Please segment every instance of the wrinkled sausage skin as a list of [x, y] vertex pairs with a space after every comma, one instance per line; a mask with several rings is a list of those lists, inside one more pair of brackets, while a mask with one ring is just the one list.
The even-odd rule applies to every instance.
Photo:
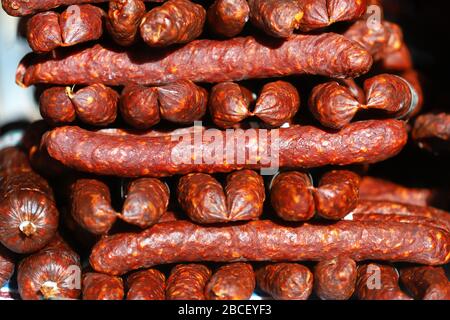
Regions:
[[146, 11], [145, 3], [140, 0], [114, 0], [109, 2], [108, 18], [106, 21], [106, 27], [109, 33], [115, 42], [122, 46], [130, 46], [136, 41], [138, 29], [141, 21]]
[[173, 268], [169, 277], [167, 280], [166, 293], [166, 300], [205, 300], [205, 287], [211, 275], [211, 270], [204, 265], [196, 264], [181, 264], [183, 265], [178, 265]]
[[160, 108], [158, 100], [158, 93], [156, 88], [148, 88], [138, 85], [128, 85], [123, 89], [120, 99], [120, 110], [122, 117], [125, 121], [125, 122], [134, 127], [140, 129], [147, 129], [160, 122]]
[[431, 300], [450, 300], [450, 283], [446, 275], [444, 268], [440, 267], [424, 266], [415, 266], [411, 267], [407, 267], [400, 270], [400, 280], [409, 292], [411, 292], [416, 299]]
[[82, 284], [82, 296], [83, 300], [122, 300], [124, 296], [124, 290], [122, 278], [107, 275], [103, 274], [90, 272], [83, 275]]
[[59, 23], [59, 14], [55, 12], [50, 11], [37, 14], [29, 19], [27, 23], [27, 40], [32, 50], [37, 53], [43, 53], [51, 51], [62, 45], [61, 31]]
[[127, 294], [127, 300], [165, 300], [166, 279], [163, 273], [155, 269], [146, 269], [148, 270], [139, 271], [132, 274], [127, 278], [128, 293]]
[[230, 38], [240, 34], [249, 18], [249, 6], [246, 0], [217, 0], [207, 9], [207, 22], [211, 31], [221, 36]]
[[248, 300], [251, 296], [255, 288], [255, 275], [252, 266], [247, 263], [240, 263], [238, 262], [225, 265], [219, 268], [211, 277], [205, 289], [206, 300]]
[[48, 89], [47, 89], [41, 94], [39, 102], [41, 116], [49, 123], [53, 125], [61, 125], [70, 123], [76, 120], [76, 116], [75, 107], [66, 92], [66, 88], [62, 87], [53, 87]]

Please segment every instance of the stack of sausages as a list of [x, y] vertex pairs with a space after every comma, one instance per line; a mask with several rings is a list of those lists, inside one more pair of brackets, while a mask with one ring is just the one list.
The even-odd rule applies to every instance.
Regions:
[[[255, 293], [282, 300], [318, 298], [327, 300], [364, 299], [450, 299], [450, 284], [443, 268], [450, 260], [450, 213], [433, 206], [446, 191], [412, 187], [365, 175], [363, 169], [397, 155], [407, 143], [410, 127], [406, 122], [420, 113], [423, 102], [422, 89], [400, 26], [381, 18], [374, 24], [367, 8], [382, 8], [379, 1], [345, 0], [336, 1], [296, 0], [217, 0], [208, 6], [188, 0], [2, 0], [3, 9], [12, 16], [28, 16], [25, 33], [32, 52], [24, 57], [17, 67], [16, 81], [21, 87], [37, 86], [40, 90], [39, 105], [43, 121], [29, 127], [19, 145], [0, 150], [0, 287], [16, 273], [18, 289], [21, 299], [152, 300], [249, 300]], [[449, 139], [450, 120], [441, 115], [422, 115], [416, 119], [411, 136], [425, 148], [433, 148], [431, 138]], [[298, 85], [297, 78], [309, 84], [305, 87]]]

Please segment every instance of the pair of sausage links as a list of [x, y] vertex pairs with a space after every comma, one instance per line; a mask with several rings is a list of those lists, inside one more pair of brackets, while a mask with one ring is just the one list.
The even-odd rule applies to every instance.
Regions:
[[428, 150], [428, 151], [439, 152], [442, 145], [445, 150], [448, 150], [448, 143], [450, 140], [450, 114], [446, 113], [433, 114], [422, 114], [415, 120], [412, 132], [412, 138], [419, 147]]
[[[76, 127], [60, 127], [48, 132], [43, 139], [43, 143], [51, 157], [72, 168], [90, 173], [128, 177], [150, 176], [158, 177], [195, 172], [229, 172], [243, 168], [258, 169], [269, 167], [271, 161], [267, 154], [277, 159], [280, 168], [304, 168], [328, 165], [345, 165], [361, 163], [372, 163], [384, 160], [397, 154], [403, 147], [407, 140], [405, 122], [397, 120], [371, 120], [352, 123], [338, 132], [330, 132], [311, 126], [294, 126], [287, 128], [265, 130], [261, 129], [220, 131], [216, 130], [213, 141], [208, 142], [209, 138], [204, 135], [201, 143], [195, 145], [195, 149], [201, 151], [202, 158], [195, 160], [185, 158], [197, 151], [193, 150], [196, 132], [191, 128], [170, 133], [152, 132], [132, 134], [117, 130], [92, 132]], [[226, 143], [222, 150], [218, 150], [216, 141], [221, 138]], [[267, 152], [267, 146], [276, 146], [277, 154]], [[206, 155], [215, 155], [214, 163], [209, 162]], [[260, 160], [251, 158], [255, 154], [264, 155]], [[230, 154], [234, 155], [232, 164], [228, 159]], [[239, 154], [245, 155], [245, 159], [238, 159]], [[245, 138], [252, 136], [256, 139]]]
[[159, 271], [155, 269], [146, 269], [148, 270], [139, 271], [132, 274], [127, 278], [127, 283], [128, 289], [127, 296], [127, 300], [165, 300], [166, 278], [164, 274]]
[[207, 91], [188, 80], [179, 80], [167, 85], [156, 87], [145, 87], [138, 85], [128, 85], [123, 90], [120, 102], [120, 111], [124, 120], [133, 127], [140, 129], [146, 129], [158, 123], [161, 118], [175, 123], [186, 124], [191, 123], [202, 118], [206, 112], [207, 102]]
[[358, 266], [358, 276], [356, 284], [356, 289], [355, 291], [358, 299], [363, 300], [413, 300], [408, 295], [401, 291], [398, 281], [399, 279], [399, 275], [396, 269], [392, 266], [381, 264], [369, 263]]
[[235, 83], [229, 82], [220, 83], [213, 87], [211, 91], [209, 107], [213, 122], [218, 126], [222, 128], [229, 128], [235, 126], [241, 121], [248, 117], [253, 116], [257, 117], [267, 124], [274, 127], [280, 126], [286, 122], [290, 122], [300, 107], [300, 99], [299, 94], [295, 87], [289, 83], [284, 81], [277, 81], [266, 84], [263, 88], [260, 95], [257, 100], [253, 113], [249, 108], [253, 99], [252, 93], [245, 88]]
[[231, 38], [239, 34], [243, 29], [249, 18], [249, 14], [250, 10], [248, 2], [245, 0], [215, 0], [213, 4], [207, 9], [207, 20], [210, 30], [216, 34], [224, 37]]
[[267, 293], [273, 298], [277, 300], [307, 300], [311, 293], [313, 288], [313, 275], [309, 269], [302, 265], [294, 263], [277, 263], [275, 264], [270, 264], [261, 268], [256, 271], [256, 276], [258, 287], [262, 290]]
[[179, 182], [178, 187], [178, 200], [181, 206], [190, 218], [192, 220], [198, 223], [214, 223], [247, 220], [254, 220], [258, 219], [262, 212], [265, 195], [264, 183], [262, 177], [252, 170], [241, 170], [228, 175], [225, 190], [219, 182], [213, 177], [207, 174], [199, 173], [193, 173], [182, 177]]
[[0, 176], [0, 242], [11, 251], [18, 253], [30, 253], [43, 248], [54, 236], [58, 227], [59, 213], [54, 200], [53, 192], [46, 180], [34, 172], [29, 165], [26, 155], [18, 156], [22, 151], [14, 147], [4, 149], [0, 150], [0, 159], [7, 159], [10, 155], [12, 159], [19, 159], [19, 163], [13, 163], [9, 161], [0, 161]]
[[154, 8], [144, 15], [140, 24], [140, 31], [142, 39], [149, 45], [157, 47], [166, 46], [179, 43], [177, 44], [187, 43], [199, 37], [202, 32], [206, 17], [206, 12], [203, 7], [188, 0], [169, 0], [158, 7]]
[[333, 81], [318, 85], [313, 90], [309, 99], [309, 107], [312, 113], [321, 124], [327, 127], [335, 129], [340, 129], [349, 124], [359, 110], [372, 109], [382, 110], [389, 116], [401, 119], [408, 118], [414, 111], [418, 104], [418, 95], [413, 86], [407, 80], [395, 75], [385, 74], [381, 74], [366, 80], [364, 84], [365, 100], [361, 103], [348, 87], [337, 82]]
[[[330, 225], [316, 225], [304, 223], [299, 225], [287, 226], [264, 220], [258, 220], [236, 225], [216, 226], [202, 226], [186, 221], [179, 221], [157, 224], [140, 233], [123, 233], [101, 239], [93, 248], [89, 261], [96, 271], [114, 275], [123, 274], [132, 270], [154, 265], [181, 262], [208, 261], [224, 262], [243, 261], [320, 261], [344, 254], [357, 261], [367, 260], [400, 261], [436, 265], [448, 263], [450, 257], [449, 234], [440, 229], [422, 225], [372, 221], [368, 222], [350, 221], [340, 221]], [[382, 243], [377, 239], [383, 239]]]
[[166, 293], [166, 300], [206, 300], [205, 291], [206, 285], [211, 276], [211, 270], [206, 266], [199, 264], [180, 264], [173, 268], [169, 277], [167, 280]]
[[255, 288], [255, 274], [251, 264], [237, 262], [222, 266], [214, 272], [205, 288], [206, 299], [211, 300], [248, 300], [251, 296]]
[[195, 40], [181, 47], [168, 50], [163, 54], [159, 52], [143, 51], [129, 52], [123, 49], [112, 49], [98, 44], [83, 50], [65, 52], [56, 58], [48, 57], [37, 59], [36, 55], [30, 54], [21, 61], [16, 72], [16, 83], [25, 87], [39, 83], [66, 84], [64, 85], [102, 83], [106, 85], [125, 85], [131, 83], [146, 85], [159, 85], [180, 80], [190, 80], [196, 82], [208, 82], [213, 83], [258, 78], [279, 77], [297, 74], [313, 74], [339, 78], [356, 77], [367, 72], [372, 64], [372, 56], [358, 44], [340, 35], [331, 32], [318, 35], [296, 35], [280, 43], [274, 40], [261, 41], [253, 37], [239, 37], [227, 40]]
[[49, 52], [59, 47], [73, 46], [80, 43], [99, 39], [103, 33], [103, 19], [105, 15], [103, 10], [95, 6], [86, 4], [84, 5], [73, 5], [68, 7], [65, 11], [60, 14], [52, 11], [39, 13], [32, 17], [27, 23], [27, 39], [30, 46], [34, 52], [41, 53]]
[[117, 107], [119, 96], [116, 91], [101, 84], [94, 84], [83, 88], [74, 93], [70, 87], [53, 87], [45, 90], [40, 97], [40, 111], [43, 118], [50, 123], [58, 125], [70, 123], [74, 121], [77, 117], [83, 122], [90, 125], [99, 126], [106, 126], [114, 122], [117, 116]]
[[274, 209], [278, 216], [288, 221], [303, 221], [311, 219], [315, 213], [327, 219], [338, 220], [345, 216], [356, 207], [359, 197], [359, 187], [360, 177], [356, 174], [350, 171], [344, 170], [334, 170], [325, 174], [321, 179], [317, 188], [312, 185], [311, 177], [304, 173], [295, 171], [281, 173], [274, 178], [271, 187], [271, 202]]
[[314, 285], [315, 293], [323, 300], [347, 300], [351, 298], [355, 290], [357, 275], [357, 266], [354, 260], [346, 256], [339, 256], [334, 258], [320, 261], [316, 266], [314, 270]]
[[12, 253], [7, 249], [4, 246], [0, 245], [0, 287], [4, 287], [3, 286], [12, 276], [14, 272], [15, 268], [15, 260]]
[[106, 23], [106, 28], [113, 39], [116, 43], [122, 46], [129, 46], [136, 42], [137, 38], [137, 34], [140, 23], [146, 12], [145, 2], [141, 0], [113, 0], [109, 2], [109, 8]]
[[122, 278], [118, 277], [112, 276], [99, 273], [90, 272], [83, 275], [82, 282], [82, 296], [83, 300], [123, 300], [124, 294], [124, 290]]
[[432, 300], [450, 300], [450, 283], [446, 275], [444, 268], [440, 267], [424, 266], [415, 266], [413, 267], [407, 267], [400, 270], [400, 281], [413, 296], [415, 299]]

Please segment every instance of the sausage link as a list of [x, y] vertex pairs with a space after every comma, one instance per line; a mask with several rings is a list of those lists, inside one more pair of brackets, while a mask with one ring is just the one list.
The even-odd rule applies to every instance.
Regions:
[[450, 300], [450, 283], [445, 273], [445, 271], [442, 267], [422, 266], [415, 266], [413, 267], [408, 267], [400, 269], [400, 281], [406, 288], [416, 299], [431, 300]]
[[181, 80], [162, 86], [156, 88], [160, 105], [160, 109], [161, 117], [172, 122], [184, 124], [188, 124], [201, 119], [206, 112], [208, 95], [206, 90], [196, 85], [191, 80]]
[[123, 89], [119, 104], [122, 117], [129, 125], [139, 129], [147, 129], [160, 122], [160, 110], [158, 100], [157, 88], [148, 88], [138, 85], [128, 85]]
[[325, 218], [335, 220], [341, 219], [354, 209], [357, 205], [359, 198], [359, 191], [360, 177], [353, 172], [346, 170], [332, 170], [334, 171], [327, 172], [321, 179], [318, 187], [312, 190], [315, 202], [315, 207], [317, 214]]
[[416, 93], [418, 97], [417, 104], [416, 108], [411, 112], [410, 117], [411, 118], [417, 115], [421, 110], [423, 106], [424, 99], [424, 95], [420, 77], [419, 73], [416, 70], [412, 69], [403, 72], [399, 75], [404, 79], [407, 80], [410, 85], [414, 88]]
[[351, 298], [355, 290], [357, 275], [357, 266], [354, 260], [345, 256], [339, 256], [334, 258], [320, 261], [316, 266], [314, 270], [314, 285], [315, 293], [323, 300], [347, 300]]
[[284, 81], [278, 81], [269, 83], [264, 86], [260, 95], [256, 102], [256, 105], [253, 114], [269, 125], [275, 127], [280, 126], [286, 122], [290, 122], [300, 107], [300, 98], [297, 89], [289, 83]]
[[99, 180], [95, 179], [77, 179], [71, 186], [71, 192], [70, 196], [71, 206], [71, 215], [78, 224], [85, 229], [94, 234], [107, 234], [117, 218], [117, 214], [111, 205], [111, 197], [109, 189], [107, 185]]
[[127, 293], [127, 300], [165, 300], [166, 279], [163, 273], [155, 269], [149, 269], [137, 272], [130, 275], [127, 279], [127, 284], [129, 289]]
[[206, 17], [206, 12], [203, 7], [188, 0], [169, 0], [162, 5], [151, 10], [141, 19], [140, 30], [142, 38], [148, 45], [157, 47], [177, 44], [187, 43], [199, 37], [202, 32]]
[[209, 103], [209, 110], [214, 124], [221, 128], [231, 128], [246, 118], [251, 114], [249, 110], [250, 103], [249, 96], [252, 94], [246, 94], [247, 89], [233, 82], [224, 82], [216, 85], [211, 89]]
[[164, 183], [157, 179], [153, 178], [143, 178], [132, 181], [128, 187], [126, 199], [123, 206], [123, 212], [118, 217], [131, 224], [144, 228], [148, 227], [158, 222], [163, 215], [167, 210], [170, 194], [168, 187]]
[[406, 44], [403, 43], [400, 49], [395, 51], [390, 52], [384, 55], [383, 59], [381, 61], [382, 69], [391, 72], [400, 72], [412, 69], [413, 67], [413, 63], [411, 54]]
[[167, 280], [166, 293], [166, 300], [205, 300], [205, 287], [211, 275], [211, 270], [204, 265], [196, 264], [181, 264], [183, 265], [178, 265], [173, 268], [169, 277]]
[[16, 171], [30, 171], [30, 163], [28, 158], [25, 152], [20, 149], [16, 147], [8, 147], [0, 149], [0, 179], [5, 175], [12, 174]]
[[242, 31], [249, 18], [250, 9], [246, 0], [215, 0], [213, 4], [207, 9], [207, 22], [211, 31], [218, 35], [229, 38], [236, 36]]
[[278, 216], [287, 221], [306, 221], [313, 217], [315, 213], [315, 207], [313, 195], [311, 189], [313, 188], [310, 176], [304, 173], [293, 171], [281, 173], [275, 177], [272, 183], [270, 195], [271, 199], [271, 204]]
[[67, 94], [71, 100], [75, 108], [78, 118], [83, 122], [91, 125], [100, 126], [106, 126], [114, 122], [117, 116], [117, 108], [119, 96], [117, 92], [114, 90], [101, 84], [94, 84], [78, 90], [76, 93], [73, 93], [70, 87], [66, 87]]
[[[221, 150], [217, 151], [217, 143], [208, 143], [203, 131], [187, 130], [180, 132], [153, 135], [149, 134], [133, 134], [102, 131], [92, 132], [76, 127], [62, 127], [51, 130], [43, 138], [43, 142], [50, 156], [67, 166], [92, 173], [127, 177], [150, 176], [156, 177], [193, 172], [228, 172], [243, 168], [257, 169], [269, 167], [273, 157], [277, 158], [279, 167], [304, 168], [328, 165], [344, 165], [360, 163], [372, 163], [384, 160], [397, 154], [403, 147], [408, 139], [404, 121], [394, 120], [370, 120], [352, 123], [338, 132], [330, 132], [311, 126], [295, 126], [288, 128], [266, 130], [258, 129], [226, 131], [215, 130], [214, 142], [221, 138], [226, 143]], [[278, 146], [276, 156], [267, 151], [267, 146]], [[194, 139], [200, 135], [204, 142], [194, 145], [197, 151], [193, 150]], [[214, 163], [201, 159], [215, 153]], [[200, 159], [192, 160], [193, 151], [201, 152]], [[249, 159], [255, 152], [262, 155], [261, 159]], [[230, 154], [233, 155], [232, 162], [226, 160]], [[245, 139], [255, 135], [257, 139]], [[240, 159], [239, 154], [243, 154], [245, 159]]]
[[206, 299], [211, 300], [249, 300], [255, 288], [255, 274], [251, 265], [247, 263], [240, 263], [238, 262], [225, 265], [221, 267], [213, 274], [208, 283], [205, 290]]
[[82, 284], [82, 296], [83, 300], [123, 300], [124, 295], [124, 291], [123, 282], [121, 278], [113, 276], [97, 273], [90, 272], [83, 275]]
[[113, 40], [118, 44], [122, 46], [129, 46], [136, 42], [138, 29], [141, 21], [146, 12], [145, 3], [141, 0], [113, 0], [109, 2], [108, 18], [106, 21], [106, 27]]
[[187, 221], [179, 221], [157, 224], [140, 233], [123, 233], [101, 239], [93, 248], [89, 261], [96, 271], [114, 275], [123, 274], [131, 270], [159, 264], [182, 262], [205, 261], [230, 262], [237, 261], [296, 261], [307, 260], [318, 261], [332, 258], [339, 255], [346, 255], [357, 261], [367, 260], [400, 261], [437, 265], [446, 263], [450, 260], [449, 234], [443, 230], [427, 226], [389, 222], [371, 222], [341, 221], [328, 225], [314, 225], [305, 223], [295, 226], [286, 226], [263, 220], [240, 224], [215, 227], [211, 226], [203, 227]]
[[311, 293], [313, 288], [313, 275], [308, 268], [302, 265], [294, 263], [279, 263], [275, 264], [271, 264], [261, 268], [256, 271], [256, 277], [258, 286], [265, 292], [272, 296], [276, 300], [307, 300]]
[[414, 126], [412, 132], [412, 139], [417, 143], [420, 148], [435, 152], [439, 152], [442, 146], [444, 150], [448, 150], [448, 141], [450, 141], [450, 114], [444, 113], [437, 114], [423, 114], [417, 117], [414, 123]]
[[0, 246], [0, 287], [4, 287], [2, 286], [8, 281], [9, 281], [13, 274], [15, 269], [15, 260], [12, 253], [7, 250], [9, 249], [7, 249], [1, 245]]
[[51, 51], [62, 45], [61, 29], [59, 22], [59, 14], [55, 12], [48, 12], [39, 13], [29, 19], [27, 23], [27, 30], [26, 34], [29, 45], [34, 52], [39, 53], [43, 53]]
[[355, 292], [359, 300], [413, 300], [401, 290], [398, 283], [399, 276], [397, 271], [393, 266], [371, 263], [358, 266], [358, 275]]
[[[6, 161], [2, 161], [5, 166], [1, 168], [0, 175], [0, 242], [11, 251], [18, 253], [30, 253], [38, 250], [42, 248], [52, 239], [56, 232], [58, 225], [59, 214], [54, 199], [52, 190], [46, 180], [34, 172], [32, 170], [28, 163], [23, 162], [15, 164]], [[10, 155], [17, 159], [18, 149], [10, 148], [0, 150], [1, 158], [6, 159]]]
[[299, 1], [295, 0], [248, 0], [248, 4], [250, 9], [250, 19], [251, 23], [268, 34], [275, 37], [286, 38], [292, 35], [294, 31], [299, 28], [300, 22], [303, 16], [303, 12]]
[[314, 74], [337, 78], [356, 77], [367, 72], [373, 63], [369, 53], [356, 43], [340, 35], [328, 33], [318, 35], [295, 35], [280, 44], [271, 40], [261, 41], [253, 37], [240, 37], [227, 40], [195, 40], [179, 48], [169, 50], [164, 54], [145, 51], [128, 52], [124, 50], [110, 49], [98, 44], [80, 51], [69, 51], [55, 59], [51, 57], [36, 60], [36, 55], [30, 54], [21, 61], [16, 72], [16, 82], [24, 87], [39, 83], [67, 84], [65, 85], [101, 83], [108, 85], [124, 85], [131, 83], [146, 85], [158, 85], [184, 79], [196, 82], [219, 82], [258, 78], [279, 77], [296, 74]]
[[45, 120], [50, 124], [55, 125], [61, 125], [70, 123], [76, 120], [76, 113], [75, 108], [72, 102], [68, 96], [66, 92], [66, 88], [62, 87], [53, 87], [48, 89], [47, 89], [41, 94], [39, 102], [41, 116]]

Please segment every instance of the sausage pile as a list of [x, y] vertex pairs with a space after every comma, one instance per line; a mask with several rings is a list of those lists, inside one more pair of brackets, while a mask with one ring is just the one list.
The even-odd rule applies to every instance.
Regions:
[[424, 99], [420, 79], [399, 25], [369, 14], [375, 5], [382, 12], [381, 1], [349, 0], [217, 0], [209, 2], [183, 0], [2, 0], [3, 9], [10, 15], [29, 18], [24, 31], [32, 52], [24, 57], [17, 66], [16, 83], [23, 87], [36, 86], [42, 120], [29, 126], [18, 145], [0, 149], [0, 287], [15, 277], [21, 299], [152, 300], [240, 300], [252, 298], [255, 294], [283, 300], [307, 300], [450, 299], [450, 283], [443, 269], [450, 259], [450, 215], [446, 190], [402, 185], [370, 175], [373, 165], [400, 154], [410, 138], [418, 147], [438, 153], [450, 147], [450, 116], [446, 114], [420, 114]]

